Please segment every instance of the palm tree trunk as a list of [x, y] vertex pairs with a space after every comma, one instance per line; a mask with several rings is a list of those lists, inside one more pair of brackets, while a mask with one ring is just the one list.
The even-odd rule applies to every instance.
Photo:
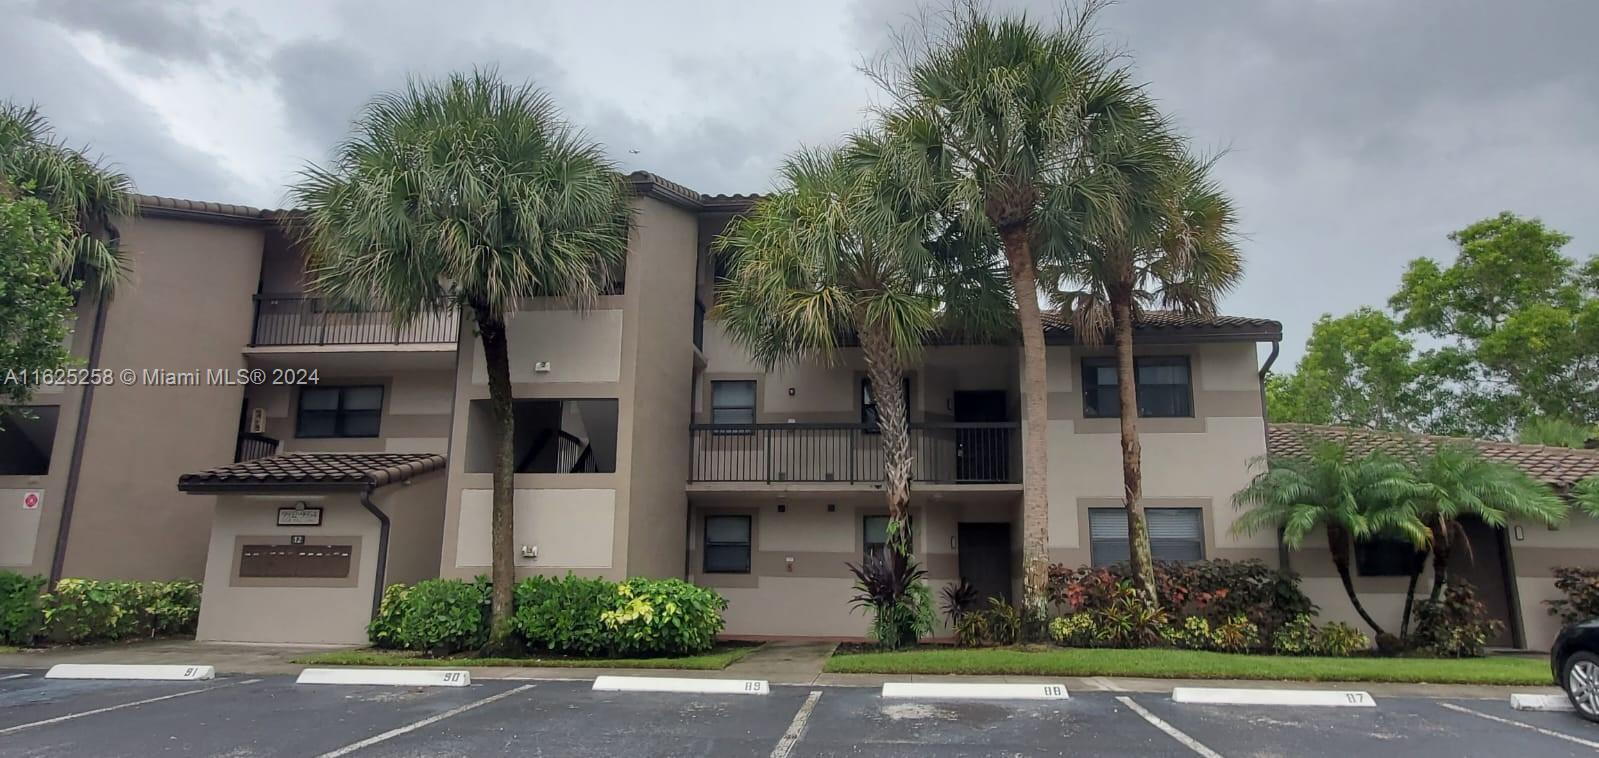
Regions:
[[477, 311], [477, 326], [483, 344], [492, 411], [492, 433], [496, 442], [492, 478], [491, 547], [491, 573], [492, 591], [489, 641], [484, 651], [489, 655], [504, 655], [515, 651], [512, 629], [513, 607], [513, 586], [515, 582], [514, 505], [514, 418], [506, 328], [503, 320], [480, 307]]
[[1358, 599], [1353, 583], [1350, 568], [1351, 549], [1350, 544], [1350, 535], [1343, 529], [1330, 526], [1327, 530], [1330, 552], [1342, 585], [1357, 614], [1369, 625], [1380, 639], [1389, 636], [1365, 609]]
[[1137, 429], [1138, 408], [1133, 350], [1133, 315], [1130, 301], [1118, 300], [1112, 304], [1118, 384], [1122, 469], [1124, 484], [1124, 506], [1128, 523], [1129, 551], [1132, 573], [1139, 588], [1151, 602], [1158, 602], [1158, 595], [1146, 519], [1142, 504], [1141, 477], [1141, 446]]
[[1451, 523], [1440, 520], [1433, 525], [1432, 555], [1433, 559], [1433, 583], [1429, 597], [1430, 601], [1434, 603], [1438, 602], [1448, 578], [1448, 567], [1452, 554], [1452, 546], [1451, 542], [1454, 536], [1451, 532]]
[[1399, 640], [1403, 644], [1408, 640], [1416, 590], [1419, 583], [1419, 578], [1425, 565], [1424, 559], [1413, 567], [1409, 574], [1408, 584], [1403, 608]]
[[1024, 611], [1029, 627], [1041, 627], [1047, 615], [1048, 549], [1049, 512], [1047, 471], [1048, 461], [1047, 372], [1042, 318], [1038, 302], [1038, 291], [1026, 224], [1002, 231], [1002, 238], [1017, 304], [1018, 326], [1022, 340], [1023, 444], [1023, 583]]
[[880, 441], [884, 454], [885, 493], [891, 524], [889, 543], [890, 561], [897, 570], [911, 554], [907, 517], [911, 488], [911, 474], [914, 462], [908, 436], [908, 412], [903, 386], [903, 373], [890, 340], [878, 329], [867, 328], [860, 331], [864, 356], [877, 410]]

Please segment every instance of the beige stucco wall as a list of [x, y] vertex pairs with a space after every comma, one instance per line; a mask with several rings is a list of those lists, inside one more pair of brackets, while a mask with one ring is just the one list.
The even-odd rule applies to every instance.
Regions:
[[[559, 572], [568, 569], [612, 569], [616, 564], [613, 546], [616, 524], [616, 491], [612, 489], [518, 489], [515, 493], [514, 530], [518, 567], [534, 572]], [[456, 570], [465, 569], [485, 573], [491, 564], [491, 533], [492, 491], [487, 489], [471, 489], [460, 492], [460, 509], [454, 556]], [[520, 556], [523, 545], [536, 548], [538, 557], [530, 559]]]
[[[218, 497], [207, 562], [197, 638], [202, 641], [332, 643], [363, 644], [366, 640], [365, 628], [370, 618], [379, 529], [377, 520], [360, 505], [356, 493], [321, 495], [310, 494], [261, 497], [230, 495]], [[239, 537], [284, 541], [292, 535], [303, 535], [311, 545], [332, 538], [352, 538], [358, 549], [353, 564], [355, 580], [347, 586], [303, 586], [309, 584], [335, 584], [329, 580], [278, 580], [285, 586], [234, 586]], [[290, 528], [276, 526], [276, 510], [302, 500], [310, 506], [323, 508], [323, 524], [318, 527]]]
[[[119, 382], [97, 388], [91, 414], [64, 569], [66, 576], [136, 579], [197, 578], [203, 573], [211, 515], [211, 498], [180, 496], [173, 487], [179, 475], [232, 461], [243, 387], [126, 385]], [[261, 260], [262, 232], [259, 228], [158, 218], [141, 218], [122, 222], [123, 248], [129, 252], [132, 274], [110, 305], [100, 366], [107, 369], [235, 370], [245, 366], [239, 349], [248, 342]], [[70, 442], [74, 432], [65, 419], [57, 437]], [[36, 554], [50, 542], [41, 539]]]
[[[583, 313], [560, 307], [560, 303], [550, 303], [548, 309], [517, 311], [507, 318], [511, 381], [515, 383], [616, 382], [620, 378], [623, 311], [615, 308], [599, 308]], [[472, 363], [472, 384], [486, 386], [487, 382], [480, 341], [473, 339], [469, 352]], [[536, 372], [536, 363], [549, 362], [549, 372]]]
[[302, 386], [280, 385], [262, 385], [249, 388], [246, 398], [252, 408], [266, 408], [267, 421], [266, 434], [280, 441], [282, 452], [423, 452], [444, 454], [448, 452], [450, 421], [454, 391], [454, 373], [448, 370], [398, 369], [382, 373], [319, 367], [316, 387], [363, 385], [380, 385], [384, 387], [383, 407], [378, 436], [371, 438], [296, 438], [296, 415]]

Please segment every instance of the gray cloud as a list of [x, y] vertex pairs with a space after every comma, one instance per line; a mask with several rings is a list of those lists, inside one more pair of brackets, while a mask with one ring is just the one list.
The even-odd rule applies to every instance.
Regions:
[[69, 30], [92, 34], [119, 48], [128, 64], [149, 71], [160, 71], [177, 64], [222, 65], [244, 66], [252, 62], [260, 39], [255, 24], [243, 14], [213, 7], [195, 0], [121, 0], [109, 3], [90, 0], [38, 0], [33, 9], [39, 17]]

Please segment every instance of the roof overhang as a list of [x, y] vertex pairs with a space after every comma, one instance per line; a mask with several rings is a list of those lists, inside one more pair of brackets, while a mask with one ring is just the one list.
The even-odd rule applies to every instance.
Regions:
[[282, 493], [357, 492], [403, 482], [445, 468], [446, 460], [444, 455], [419, 453], [302, 453], [281, 454], [241, 462], [180, 476], [177, 486], [179, 491], [189, 493]]

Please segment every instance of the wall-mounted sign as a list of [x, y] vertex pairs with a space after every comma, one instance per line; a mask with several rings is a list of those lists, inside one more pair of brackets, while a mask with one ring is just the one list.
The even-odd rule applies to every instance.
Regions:
[[30, 491], [25, 492], [21, 499], [21, 505], [24, 510], [35, 510], [39, 508], [42, 502], [42, 493], [38, 491]]
[[294, 506], [278, 509], [277, 524], [281, 526], [290, 526], [301, 527], [321, 525], [323, 509], [319, 507], [308, 507], [301, 501]]

